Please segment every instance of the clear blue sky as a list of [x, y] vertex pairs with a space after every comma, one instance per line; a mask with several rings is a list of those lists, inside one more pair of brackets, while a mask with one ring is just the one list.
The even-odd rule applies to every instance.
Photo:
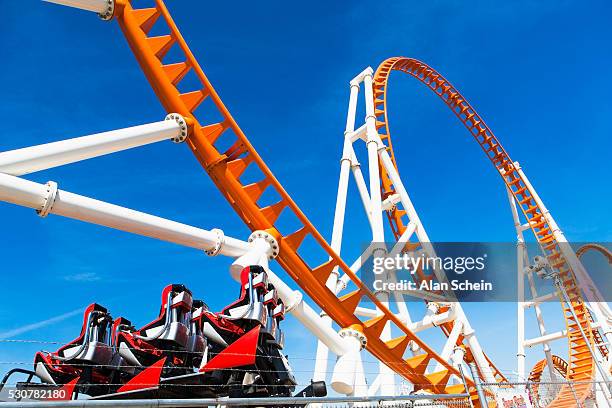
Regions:
[[[461, 2], [389, 2], [384, 6], [362, 1], [312, 2], [302, 5], [276, 1], [260, 3], [172, 2], [170, 10], [203, 68], [245, 132], [289, 192], [326, 237], [330, 234], [350, 78], [370, 64], [374, 67], [386, 57], [404, 55], [427, 61], [453, 82], [482, 114], [514, 159], [519, 161], [571, 241], [611, 241], [612, 232], [609, 214], [612, 94], [609, 1], [573, 1]], [[163, 285], [181, 281], [217, 310], [234, 299], [238, 290], [227, 274], [228, 259], [207, 257], [198, 251], [52, 216], [41, 220], [31, 210], [0, 203], [2, 271], [0, 334], [62, 315], [96, 301], [142, 325], [155, 317]], [[0, 28], [3, 133], [0, 151], [159, 120], [166, 116], [132, 56], [115, 22], [105, 23], [88, 13], [36, 1], [18, 2], [3, 0], [3, 21]], [[479, 149], [448, 109], [414, 80], [394, 75], [389, 101], [395, 148], [402, 175], [432, 241], [512, 241], [515, 236], [503, 186]], [[58, 181], [60, 188], [206, 228], [221, 227], [230, 235], [247, 238], [248, 232], [185, 147], [164, 143], [35, 174], [27, 178], [39, 182]], [[507, 373], [515, 369], [514, 304], [465, 306], [485, 348]], [[291, 318], [286, 321], [288, 350], [303, 382], [310, 376], [315, 341]], [[11, 337], [65, 342], [77, 335], [81, 318], [74, 313], [67, 318]], [[0, 343], [0, 373], [11, 367], [5, 362], [29, 362], [37, 349], [55, 346]], [[353, 236], [347, 257], [352, 259], [366, 235], [358, 221], [346, 231]]]

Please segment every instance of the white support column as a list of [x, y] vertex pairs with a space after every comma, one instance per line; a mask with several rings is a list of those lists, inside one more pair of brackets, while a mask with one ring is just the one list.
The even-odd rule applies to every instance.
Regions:
[[354, 391], [352, 396], [359, 397], [368, 397], [368, 387], [363, 364], [363, 361], [360, 359], [357, 364], [355, 375], [355, 382]]
[[366, 340], [362, 333], [351, 328], [345, 328], [340, 331], [340, 335], [346, 340], [347, 352], [339, 357], [333, 371], [331, 385], [336, 392], [347, 395], [352, 395], [355, 391], [355, 387], [357, 380], [358, 369], [361, 362], [360, 352], [365, 346]]
[[239, 256], [247, 252], [248, 246], [246, 242], [227, 237], [219, 230], [209, 231], [97, 200], [57, 189], [57, 185], [51, 182], [46, 185], [40, 184], [12, 176], [0, 173], [0, 200], [35, 209], [43, 216], [47, 214], [54, 214], [166, 241], [207, 251], [213, 255], [217, 253], [233, 257]]
[[463, 367], [465, 352], [464, 348], [456, 346], [453, 350], [451, 357], [452, 366], [461, 373], [461, 378], [454, 377], [456, 382], [458, 383], [460, 382], [465, 384], [465, 372]]
[[352, 145], [350, 146], [351, 152], [351, 168], [352, 172], [366, 215], [371, 227], [372, 225], [372, 221], [371, 200], [366, 183], [365, 184], [365, 179], [361, 170], [361, 165], [357, 159], [354, 151]]
[[[555, 379], [556, 375], [552, 358], [552, 351], [549, 343], [544, 341], [543, 346], [543, 350], [547, 361], [547, 365], [550, 376], [551, 379]], [[538, 324], [538, 328], [541, 336], [547, 336], [547, 331], [544, 320], [542, 311], [540, 306], [537, 302], [534, 306], [534, 310]], [[530, 290], [532, 297], [537, 297], [537, 290], [532, 272], [528, 272], [526, 273]], [[525, 258], [523, 264], [527, 265], [529, 262], [527, 255], [527, 251], [524, 251]]]
[[525, 342], [525, 304], [524, 273], [525, 267], [524, 263], [526, 247], [525, 246], [522, 229], [515, 201], [509, 189], [507, 189], [507, 194], [517, 234], [517, 246], [516, 250], [517, 264], [517, 373], [519, 382], [526, 381], [526, 358], [524, 340]]
[[165, 140], [171, 139], [177, 142], [182, 142], [187, 136], [187, 125], [179, 114], [168, 115], [168, 120], [96, 134], [45, 144], [4, 152], [0, 153], [0, 172], [16, 176], [23, 175], [116, 152]]
[[366, 128], [367, 142], [366, 140], [368, 154], [370, 195], [370, 203], [372, 222], [372, 241], [376, 243], [384, 243], [384, 234], [381, 192], [380, 187], [381, 185], [379, 163], [379, 150], [384, 149], [376, 128], [376, 118], [374, 110], [373, 89], [373, 72], [370, 67], [366, 72], [363, 80], [364, 86], [366, 113]]
[[470, 324], [462, 309], [458, 311], [462, 315], [457, 317], [462, 321], [464, 326], [463, 333], [466, 339], [474, 357], [474, 359], [480, 370], [484, 375], [484, 379], [488, 382], [494, 383], [496, 381], [491, 368], [486, 358], [473, 329]]
[[[368, 160], [371, 219], [372, 233], [372, 240], [376, 247], [374, 252], [374, 256], [383, 256], [386, 251], [384, 247], [384, 235], [380, 172], [379, 151], [384, 150], [384, 147], [381, 141], [376, 128], [376, 121], [373, 91], [373, 72], [371, 68], [367, 68], [363, 77], [365, 100], [366, 116], [365, 120], [366, 124], [366, 143], [368, 154]], [[381, 362], [379, 368], [381, 379], [381, 385], [380, 390], [382, 395], [394, 395], [396, 391], [395, 386], [395, 374], [388, 366]], [[385, 307], [389, 307], [389, 291], [379, 291], [374, 294]], [[391, 328], [388, 322], [381, 335], [381, 340], [385, 341], [391, 339]]]
[[[463, 323], [459, 320], [454, 323], [453, 328], [447, 339], [445, 344], [441, 353], [441, 357], [446, 361], [450, 361], [451, 357], [456, 345], [458, 338], [462, 331], [463, 327]], [[433, 372], [441, 371], [443, 368], [442, 363], [438, 362]]]
[[[354, 154], [352, 154], [352, 143], [349, 136], [354, 130], [355, 122], [355, 115], [359, 90], [359, 84], [351, 82], [350, 89], [349, 104], [344, 135], [344, 141], [337, 195], [331, 243], [331, 248], [339, 255], [341, 251], [349, 178]], [[329, 354], [329, 349], [323, 342], [319, 341], [317, 347], [315, 366], [313, 377], [313, 381], [324, 381], [327, 376], [327, 370]], [[334, 291], [338, 282], [338, 270], [336, 267], [330, 275], [326, 283], [327, 287]], [[322, 317], [323, 325], [330, 328], [332, 327], [332, 321], [330, 317], [326, 315]]]

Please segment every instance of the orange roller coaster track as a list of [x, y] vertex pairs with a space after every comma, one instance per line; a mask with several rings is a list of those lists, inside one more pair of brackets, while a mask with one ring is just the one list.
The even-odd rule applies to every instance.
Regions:
[[[386, 59], [377, 69], [374, 80], [374, 94], [378, 131], [397, 169], [390, 133], [387, 103], [388, 82], [391, 71], [399, 71], [414, 77], [439, 96], [464, 125], [485, 153], [502, 178], [505, 184], [518, 204], [542, 249], [554, 269], [558, 271], [572, 304], [567, 304], [561, 299], [568, 332], [569, 350], [569, 367], [566, 378], [570, 381], [588, 381], [593, 378], [595, 366], [589, 347], [580, 330], [581, 327], [592, 347], [595, 334], [591, 328], [590, 317], [574, 274], [569, 263], [565, 258], [544, 209], [539, 205], [532, 190], [497, 138], [481, 117], [463, 96], [443, 76], [427, 65], [415, 59], [402, 57]], [[396, 238], [400, 237], [407, 228], [403, 220], [406, 214], [401, 208], [395, 207], [386, 212]], [[381, 172], [383, 198], [395, 193], [393, 184], [383, 168]], [[573, 391], [565, 386], [552, 404], [562, 404], [566, 401], [573, 401]], [[578, 390], [581, 399], [587, 398], [591, 388], [585, 385]], [[572, 314], [570, 307], [574, 309], [577, 319]]]
[[[440, 393], [460, 391], [449, 385], [450, 375], [462, 375], [411, 331], [376, 298], [333, 250], [283, 188], [251, 144], [219, 97], [188, 47], [162, 1], [157, 0], [153, 8], [133, 8], [130, 0], [117, 0], [114, 15], [141, 67], [165, 109], [183, 115], [190, 126], [188, 145], [221, 192], [251, 230], [265, 230], [276, 238], [279, 244], [277, 261], [298, 284], [339, 326], [358, 328], [367, 338], [367, 349], [377, 358], [418, 388]], [[497, 139], [465, 99], [440, 75], [423, 63], [407, 58], [393, 58], [384, 62], [376, 72], [374, 90], [378, 128], [395, 164], [388, 125], [386, 95], [388, 75], [393, 69], [405, 72], [417, 78], [442, 98], [464, 124], [488, 156], [516, 200], [553, 267], [560, 273], [578, 319], [574, 320], [567, 305], [564, 314], [567, 323], [570, 353], [568, 379], [577, 381], [592, 379], [594, 364], [586, 343], [580, 333], [580, 326], [592, 344], [593, 335], [585, 306], [572, 271], [561, 251], [545, 213], [535, 200], [534, 195]], [[326, 281], [335, 268], [348, 275], [358, 290], [339, 298], [326, 287]], [[307, 262], [302, 255], [306, 238], [313, 239], [324, 252], [324, 258], [315, 263]], [[379, 317], [362, 321], [355, 313], [358, 303], [367, 299], [383, 312]], [[402, 210], [397, 208], [387, 212], [396, 238], [405, 230]], [[206, 100], [211, 101], [222, 120], [215, 122], [195, 111]], [[195, 74], [201, 86], [188, 92], [180, 91], [178, 85], [188, 73]], [[279, 222], [281, 215], [288, 213], [298, 220], [299, 226], [289, 231], [282, 231]], [[381, 333], [387, 324], [403, 335], [388, 341], [381, 340]], [[258, 204], [264, 192], [273, 190], [280, 199], [266, 206]], [[165, 57], [172, 48], [180, 50], [183, 57], [179, 62], [165, 63]], [[242, 181], [246, 171], [256, 169], [263, 175], [257, 182]], [[387, 174], [383, 171], [382, 188], [385, 195], [393, 193], [393, 186]], [[166, 25], [167, 35], [149, 36], [150, 30], [162, 22]], [[411, 341], [423, 350], [423, 354], [405, 358]], [[424, 374], [430, 362], [438, 362], [443, 371]], [[557, 399], [562, 403], [565, 394], [561, 392]], [[468, 381], [471, 393], [474, 384]]]
[[[135, 9], [128, 0], [118, 0], [116, 4], [115, 15], [128, 42], [142, 69], [165, 109], [183, 115], [189, 123], [190, 133], [187, 143], [213, 181], [238, 214], [251, 230], [265, 230], [279, 241], [279, 252], [276, 260], [299, 285], [339, 326], [357, 328], [367, 337], [367, 349], [377, 358], [418, 388], [439, 393], [461, 392], [464, 388], [448, 384], [452, 375], [462, 376], [460, 372], [437, 354], [410, 330], [378, 300], [332, 249], [287, 193], [255, 150], [215, 91], [182, 37], [163, 2], [158, 0], [155, 7]], [[335, 268], [345, 272], [358, 289], [340, 298], [326, 287], [326, 281]], [[324, 258], [316, 263], [308, 263], [300, 254], [301, 245], [308, 236], [324, 251]], [[363, 321], [355, 314], [358, 303], [367, 299], [383, 312], [380, 316]], [[206, 123], [206, 118], [196, 114], [196, 108], [207, 99], [211, 99], [222, 121]], [[299, 222], [299, 227], [283, 234], [277, 227], [282, 212], [290, 212]], [[189, 92], [179, 92], [178, 85], [188, 72], [195, 73], [202, 87]], [[249, 167], [258, 169], [263, 176], [259, 181], [246, 184], [240, 178]], [[179, 62], [164, 64], [164, 57], [172, 47], [178, 47], [185, 58]], [[258, 202], [265, 190], [274, 190], [280, 201], [261, 207]], [[161, 17], [169, 34], [149, 37], [149, 32]], [[386, 325], [391, 325], [394, 332], [402, 332], [402, 336], [386, 341], [381, 340], [381, 334]], [[414, 357], [405, 358], [411, 341], [424, 352]], [[440, 363], [442, 371], [425, 374], [426, 367], [432, 362]], [[472, 394], [474, 383], [468, 379], [468, 385]], [[220, 148], [220, 144], [232, 146], [224, 150]]]
[[[533, 397], [535, 401], [539, 401], [539, 395], [540, 381], [544, 370], [548, 364], [547, 359], [542, 359], [535, 364], [532, 370], [529, 375], [529, 382], [532, 383], [531, 388], [531, 392]], [[567, 376], [567, 372], [568, 366], [567, 362], [560, 357], [555, 355], [553, 355], [551, 359], [553, 364], [553, 369], [558, 373], [563, 376]]]
[[612, 252], [602, 245], [590, 243], [591, 244], [586, 244], [580, 247], [576, 252], [577, 257], [581, 258], [586, 252], [591, 251], [595, 251], [600, 253], [607, 259], [608, 263], [612, 264]]

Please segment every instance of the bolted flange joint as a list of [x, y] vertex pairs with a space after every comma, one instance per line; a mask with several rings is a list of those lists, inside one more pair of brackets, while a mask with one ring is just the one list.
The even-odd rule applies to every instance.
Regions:
[[384, 295], [388, 296], [390, 295], [390, 291], [388, 290], [383, 289], [379, 290], [374, 290], [373, 294], [378, 298], [378, 295]]
[[99, 17], [103, 20], [107, 21], [111, 20], [114, 16], [115, 8], [115, 0], [107, 0], [107, 6], [105, 10], [103, 12], [99, 13]]
[[223, 245], [224, 240], [225, 236], [223, 231], [215, 228], [210, 231], [216, 234], [216, 239], [214, 247], [210, 249], [205, 251], [206, 254], [210, 256], [216, 256], [220, 251]]
[[174, 143], [181, 143], [185, 141], [188, 135], [188, 125], [186, 121], [183, 116], [177, 113], [171, 113], [166, 116], [165, 120], [176, 121], [180, 128], [180, 134], [175, 137], [171, 139]]
[[441, 305], [440, 303], [431, 301], [433, 302], [427, 302], [427, 308], [432, 311], [433, 314], [437, 314], [440, 311]]
[[295, 290], [291, 299], [291, 303], [287, 305], [286, 303], [285, 308], [285, 313], [287, 314], [289, 313], [302, 302], [303, 298], [302, 292]]
[[353, 337], [357, 339], [360, 343], [360, 350], [362, 350], [366, 348], [367, 343], [367, 339], [365, 335], [360, 331], [351, 327], [347, 328], [345, 328], [341, 329], [338, 333], [340, 337], [344, 338], [349, 337]]
[[277, 257], [279, 253], [279, 245], [277, 239], [269, 233], [265, 231], [261, 230], [257, 230], [252, 233], [248, 238], [248, 242], [251, 243], [258, 239], [262, 239], [269, 244], [270, 247], [268, 253], [268, 258], [271, 260]]
[[41, 208], [36, 211], [39, 216], [43, 218], [47, 216], [51, 211], [57, 197], [58, 190], [58, 186], [56, 182], [50, 181], [46, 183], [47, 189], [43, 204]]

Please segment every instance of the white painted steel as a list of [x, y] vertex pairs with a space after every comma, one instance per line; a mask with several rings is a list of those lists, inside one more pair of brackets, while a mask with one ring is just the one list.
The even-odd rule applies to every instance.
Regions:
[[[507, 194], [517, 235], [517, 261], [518, 297], [519, 301], [517, 305], [517, 371], [519, 378], [526, 378], [525, 325], [524, 309], [529, 306], [524, 301], [524, 280], [526, 275], [528, 281], [531, 297], [533, 299], [539, 299], [532, 271], [524, 269], [530, 264], [528, 252], [525, 242], [523, 233], [526, 229], [520, 220], [516, 201], [509, 190], [507, 188]], [[547, 363], [546, 367], [551, 379], [556, 379], [556, 374], [552, 358], [552, 353], [550, 345], [547, 341], [542, 341], [542, 345]], [[534, 309], [541, 338], [547, 336], [547, 332], [539, 302], [533, 302], [531, 305]], [[519, 309], [523, 309], [523, 314]]]
[[385, 149], [376, 130], [376, 118], [374, 110], [373, 89], [373, 70], [369, 68], [363, 78], [366, 110], [366, 128], [368, 159], [370, 203], [372, 222], [372, 241], [376, 243], [384, 243], [384, 235], [382, 205], [380, 184], [381, 186], [378, 151]]
[[524, 302], [524, 307], [527, 308], [533, 307], [534, 305], [546, 302], [553, 300], [558, 300], [559, 296], [558, 292], [553, 292], [545, 295], [541, 295], [536, 298], [532, 299], [529, 301]]
[[[386, 170], [397, 192], [400, 196], [402, 205], [410, 220], [417, 224], [416, 233], [424, 249], [430, 257], [435, 257], [435, 252], [407, 192], [397, 171], [388, 153], [385, 149], [380, 149], [379, 154], [382, 164]], [[456, 318], [462, 321], [464, 328], [464, 335], [471, 349], [477, 365], [485, 376], [486, 382], [496, 382], [491, 369], [477, 338], [459, 302], [453, 302], [449, 304], [456, 314]], [[435, 268], [434, 272], [440, 282], [448, 282], [447, 277], [439, 268]]]
[[355, 337], [351, 336], [347, 336], [343, 338], [346, 340], [347, 348], [347, 352], [338, 358], [332, 376], [331, 385], [335, 392], [347, 395], [353, 394], [355, 387], [356, 375], [361, 359], [360, 353], [361, 349], [361, 342]]
[[[461, 321], [457, 321], [453, 326], [452, 330], [447, 339], [441, 353], [441, 357], [446, 361], [451, 361], [451, 357], [456, 345], [459, 336], [462, 332], [463, 328], [463, 324]], [[438, 362], [435, 367], [434, 372], [440, 371], [444, 368], [440, 362]]]
[[304, 301], [301, 293], [293, 290], [276, 275], [267, 269], [269, 280], [274, 286], [283, 302], [287, 301], [286, 304], [290, 305], [289, 313], [296, 317], [304, 326], [308, 330], [312, 333], [331, 351], [337, 355], [343, 355], [346, 350], [346, 345], [344, 340], [330, 327], [325, 325], [320, 315], [309, 305]]
[[23, 175], [38, 171], [84, 160], [140, 146], [174, 138], [180, 135], [181, 129], [176, 121], [165, 120], [163, 121], [106, 132], [50, 143], [14, 150], [0, 153], [0, 172], [16, 176]]
[[[351, 83], [350, 88], [349, 104], [344, 135], [344, 140], [342, 157], [340, 163], [341, 164], [333, 226], [331, 244], [331, 248], [339, 255], [341, 251], [343, 232], [344, 228], [346, 204], [350, 172], [351, 171], [352, 145], [348, 135], [354, 130], [355, 122], [355, 114], [359, 89], [359, 85]], [[324, 342], [319, 341], [317, 345], [316, 357], [313, 378], [314, 381], [324, 381], [327, 376], [328, 366], [329, 348]], [[338, 268], [334, 268], [325, 285], [332, 291], [336, 288], [338, 281]], [[326, 315], [321, 317], [322, 325], [328, 328], [332, 328], [332, 321], [330, 317]]]
[[[542, 210], [543, 214], [547, 221], [557, 242], [559, 243], [560, 250], [572, 269], [580, 287], [585, 294], [587, 300], [586, 305], [590, 310], [595, 322], [599, 324], [606, 339], [608, 344], [612, 344], [612, 311], [595, 284], [569, 244], [563, 233], [526, 176], [519, 164], [515, 161], [514, 165], [525, 184], [532, 194], [534, 200]], [[612, 353], [609, 353], [606, 363], [606, 372], [609, 372], [612, 367]]]
[[366, 141], [366, 125], [365, 123], [362, 125], [356, 130], [350, 133], [349, 132], [349, 137], [352, 143], [356, 142], [357, 140], [361, 140]]
[[[404, 249], [404, 245], [415, 233], [427, 256], [435, 257], [435, 253], [431, 244], [398, 174], [376, 130], [373, 97], [373, 81], [371, 68], [367, 68], [350, 83], [354, 89], [363, 82], [365, 93], [365, 102], [366, 116], [364, 125], [353, 131], [355, 122], [348, 118], [343, 153], [343, 159], [347, 158], [347, 135], [350, 141], [350, 154], [347, 161], [351, 163], [359, 194], [372, 229], [372, 242], [361, 257], [357, 259], [351, 267], [354, 272], [359, 270], [366, 259], [373, 255], [383, 256], [387, 250], [382, 244], [384, 240], [383, 215], [383, 204], [386, 210], [399, 202], [406, 211], [410, 221], [405, 232], [391, 250], [391, 257]], [[464, 335], [467, 339], [481, 371], [485, 373], [487, 381], [493, 382], [492, 370], [459, 303], [449, 303], [448, 298], [440, 297], [440, 301], [450, 306], [449, 310], [440, 314], [430, 311], [423, 320], [412, 323], [402, 291], [393, 291], [398, 311], [397, 316], [415, 333], [453, 320], [457, 329], [453, 331], [452, 336]], [[368, 390], [369, 395], [375, 392], [391, 395], [395, 393], [395, 375], [385, 364], [380, 364], [378, 375]], [[359, 140], [364, 140], [368, 155], [369, 191], [357, 160], [353, 144]], [[383, 203], [381, 198], [380, 183], [380, 166], [384, 166], [396, 190], [397, 194]], [[341, 171], [337, 203], [342, 201], [342, 212], [346, 204], [346, 195], [345, 191], [346, 173]], [[346, 287], [350, 280], [344, 274], [337, 282], [335, 291], [338, 295]], [[356, 313], [367, 317], [379, 315], [381, 311], [358, 307]], [[377, 291], [376, 295], [381, 302], [388, 307], [390, 294], [386, 291]], [[442, 352], [449, 362], [455, 353], [450, 345], [452, 338]], [[339, 223], [336, 212], [332, 242], [341, 238], [337, 234]], [[384, 341], [391, 338], [391, 328], [386, 326], [380, 339]], [[439, 268], [434, 271], [441, 282], [449, 281]], [[349, 100], [349, 114], [355, 114], [354, 100]], [[325, 379], [324, 372], [318, 370], [314, 379]], [[317, 362], [326, 360], [327, 354], [317, 354]], [[423, 293], [416, 296], [426, 296], [430, 293]], [[411, 346], [413, 352], [419, 351]]]
[[360, 163], [357, 159], [352, 145], [350, 146], [351, 154], [351, 168], [364, 209], [369, 222], [372, 227], [372, 213], [370, 203], [371, 200], [364, 177], [362, 172]]
[[[215, 232], [202, 229], [130, 209], [61, 190], [58, 190], [54, 203], [50, 206], [50, 213], [137, 234], [207, 251], [215, 248], [218, 243], [218, 236]], [[44, 185], [9, 175], [0, 173], [0, 200], [38, 210], [44, 207], [48, 188]], [[219, 253], [233, 257], [239, 256], [247, 251], [248, 247], [247, 243], [230, 237], [224, 237]]]
[[515, 200], [508, 188], [507, 195], [509, 201], [512, 214], [517, 235], [517, 246], [516, 250], [517, 264], [517, 355], [517, 369], [518, 381], [524, 381], [527, 379], [526, 374], [526, 357], [524, 341], [525, 341], [525, 297], [524, 280], [525, 282], [524, 272], [526, 265], [524, 265], [524, 253], [526, 250], [523, 235], [523, 230], [520, 222]]
[[102, 13], [106, 11], [109, 5], [108, 0], [42, 0], [47, 2], [82, 9], [88, 11], [99, 13]]
[[537, 345], [546, 343], [567, 337], [567, 331], [565, 330], [558, 331], [531, 339], [524, 340], [524, 346], [529, 348]]
[[346, 347], [344, 339], [339, 336], [331, 327], [331, 325], [326, 325], [322, 317], [310, 306], [304, 301], [301, 292], [292, 289], [279, 277], [270, 269], [268, 259], [271, 252], [270, 243], [260, 237], [252, 240], [248, 245], [248, 250], [240, 257], [234, 261], [230, 268], [230, 274], [234, 279], [239, 280], [239, 273], [245, 267], [251, 265], [260, 265], [265, 269], [268, 276], [268, 280], [274, 287], [279, 297], [283, 302], [286, 307], [286, 311], [294, 316], [329, 349], [336, 354], [340, 355], [344, 353]]
[[[375, 245], [374, 256], [384, 256], [386, 249], [384, 245], [384, 234], [382, 201], [380, 185], [381, 185], [379, 156], [379, 151], [384, 150], [384, 146], [378, 134], [376, 127], [376, 121], [373, 91], [373, 69], [367, 68], [363, 77], [366, 115], [365, 119], [366, 127], [366, 144], [368, 155], [368, 162], [370, 202], [370, 210], [372, 233], [372, 241]], [[380, 393], [394, 395], [396, 391], [395, 382], [395, 373], [385, 363], [379, 362], [379, 375], [381, 379]], [[375, 295], [384, 307], [389, 308], [390, 291], [376, 291]], [[388, 321], [379, 337], [383, 342], [392, 339], [391, 325]]]
[[[350, 267], [351, 271], [356, 274], [360, 270], [363, 265], [372, 255], [375, 248], [373, 244], [370, 244], [364, 251], [353, 263]], [[350, 277], [346, 274], [343, 274], [338, 281], [335, 290], [335, 294], [337, 295], [345, 289], [350, 281]]]
[[408, 327], [412, 332], [417, 333], [433, 327], [439, 326], [442, 324], [455, 320], [456, 316], [453, 310], [451, 310], [438, 314], [434, 314], [428, 311], [422, 320], [415, 322], [408, 326]]

